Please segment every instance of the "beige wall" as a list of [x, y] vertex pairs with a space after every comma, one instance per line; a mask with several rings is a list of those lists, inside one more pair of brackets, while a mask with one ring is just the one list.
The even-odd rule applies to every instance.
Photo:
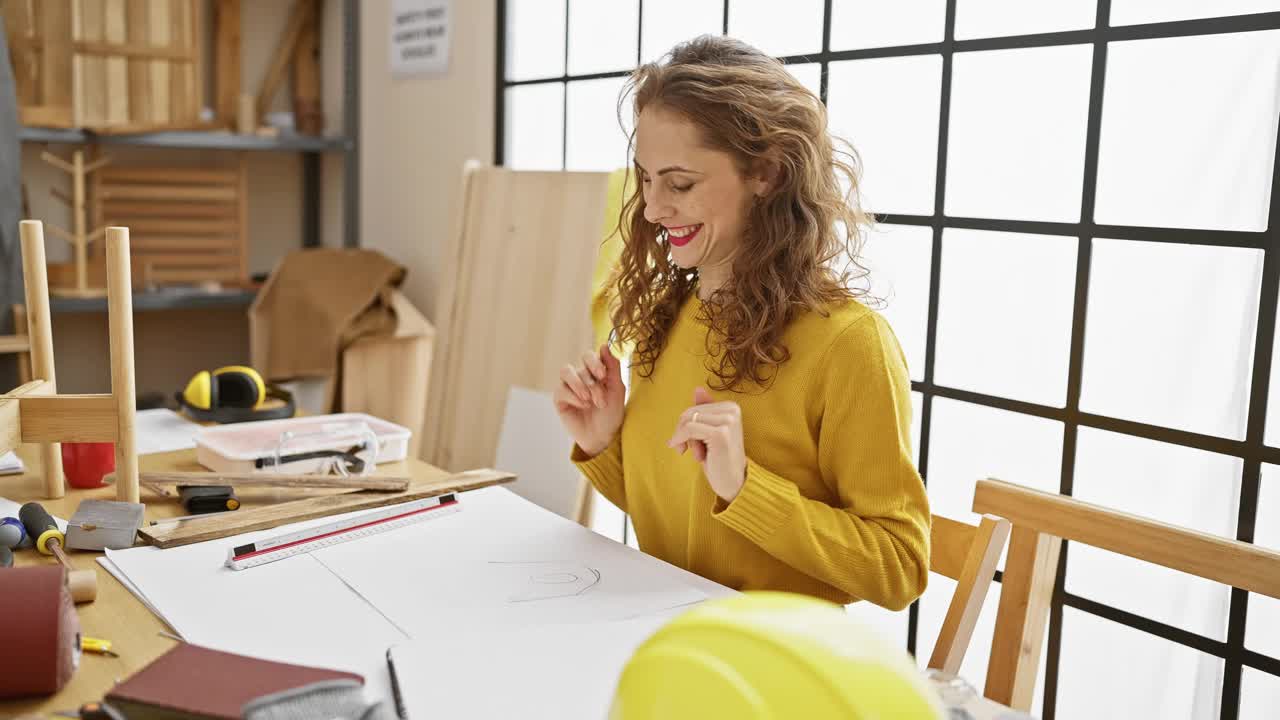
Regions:
[[453, 0], [449, 70], [440, 76], [393, 77], [389, 68], [389, 29], [391, 0], [364, 0], [362, 17], [361, 126], [361, 234], [363, 246], [379, 250], [409, 268], [404, 292], [429, 319], [435, 320], [436, 289], [444, 269], [440, 255], [441, 237], [453, 227], [461, 167], [468, 157], [491, 163], [493, 146], [496, 1], [492, 0]]

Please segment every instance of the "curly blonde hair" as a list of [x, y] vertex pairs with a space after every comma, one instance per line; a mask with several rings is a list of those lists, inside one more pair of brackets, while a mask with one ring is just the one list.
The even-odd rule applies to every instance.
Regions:
[[[740, 173], [746, 178], [771, 163], [777, 175], [769, 193], [752, 206], [739, 252], [734, 257], [729, 281], [704, 303], [700, 319], [709, 325], [707, 352], [716, 360], [714, 389], [738, 390], [745, 380], [766, 387], [779, 366], [791, 357], [781, 338], [789, 322], [802, 310], [824, 313], [834, 304], [870, 298], [861, 281], [868, 273], [858, 260], [863, 229], [873, 220], [858, 207], [860, 163], [855, 150], [828, 134], [826, 107], [775, 59], [742, 42], [724, 36], [702, 36], [677, 46], [659, 62], [644, 64], [631, 75], [619, 101], [619, 116], [627, 96], [633, 96], [633, 118], [652, 105], [674, 112], [697, 126], [704, 146], [731, 154]], [[674, 265], [659, 227], [645, 220], [643, 190], [638, 184], [624, 203], [618, 224], [624, 247], [608, 288], [616, 342], [634, 345], [632, 367], [643, 377], [649, 377], [682, 305], [694, 290], [698, 272]], [[837, 271], [835, 260], [847, 257], [848, 268]], [[634, 153], [634, 131], [629, 142]]]

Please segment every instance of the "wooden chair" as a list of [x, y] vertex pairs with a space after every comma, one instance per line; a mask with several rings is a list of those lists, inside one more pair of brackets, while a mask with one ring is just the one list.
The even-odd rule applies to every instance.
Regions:
[[135, 438], [135, 380], [133, 354], [132, 304], [128, 228], [110, 227], [106, 234], [112, 392], [108, 394], [60, 395], [56, 392], [49, 298], [42, 223], [28, 220], [20, 223], [29, 343], [34, 379], [0, 397], [0, 452], [8, 452], [23, 443], [41, 443], [41, 465], [47, 498], [59, 498], [65, 494], [59, 442], [115, 442], [117, 497], [121, 501], [139, 502], [138, 467]]
[[933, 514], [931, 536], [931, 571], [958, 581], [941, 629], [927, 667], [955, 675], [959, 672], [986, 597], [994, 578], [995, 569], [1010, 533], [1010, 521], [984, 514], [979, 526], [975, 526]]
[[1012, 523], [1011, 539], [1002, 582], [1002, 589], [984, 695], [988, 698], [1021, 710], [1030, 710], [1062, 540], [1081, 543], [1156, 564], [1260, 594], [1280, 598], [1280, 552], [1106, 508], [1064, 496], [1047, 493], [996, 480], [978, 481], [973, 510], [1003, 517]]

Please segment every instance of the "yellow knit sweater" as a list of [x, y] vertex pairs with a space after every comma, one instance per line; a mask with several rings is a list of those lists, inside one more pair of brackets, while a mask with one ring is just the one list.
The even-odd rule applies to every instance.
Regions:
[[641, 549], [654, 556], [738, 590], [770, 589], [803, 593], [841, 603], [862, 600], [901, 610], [924, 591], [928, 577], [930, 513], [922, 481], [912, 462], [910, 382], [901, 348], [883, 317], [853, 301], [823, 316], [809, 311], [794, 320], [783, 336], [791, 355], [768, 388], [745, 384], [738, 392], [711, 392], [716, 401], [733, 400], [741, 405], [747, 465], [747, 478], [738, 496], [727, 505], [713, 493], [691, 451], [682, 456], [666, 446], [681, 413], [692, 404], [694, 387], [714, 381], [706, 344], [708, 329], [697, 317], [702, 302], [695, 297], [686, 302], [649, 379], [634, 373], [622, 428], [605, 451], [590, 459], [576, 446], [572, 457], [597, 490], [631, 516]]

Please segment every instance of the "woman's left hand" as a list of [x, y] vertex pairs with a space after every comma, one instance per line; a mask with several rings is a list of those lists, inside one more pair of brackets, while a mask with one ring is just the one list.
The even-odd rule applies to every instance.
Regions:
[[694, 393], [694, 405], [682, 413], [668, 445], [683, 454], [687, 450], [692, 449], [713, 491], [726, 502], [730, 502], [737, 496], [745, 482], [746, 472], [746, 460], [743, 437], [741, 409], [735, 401], [714, 402], [708, 391], [698, 386]]

